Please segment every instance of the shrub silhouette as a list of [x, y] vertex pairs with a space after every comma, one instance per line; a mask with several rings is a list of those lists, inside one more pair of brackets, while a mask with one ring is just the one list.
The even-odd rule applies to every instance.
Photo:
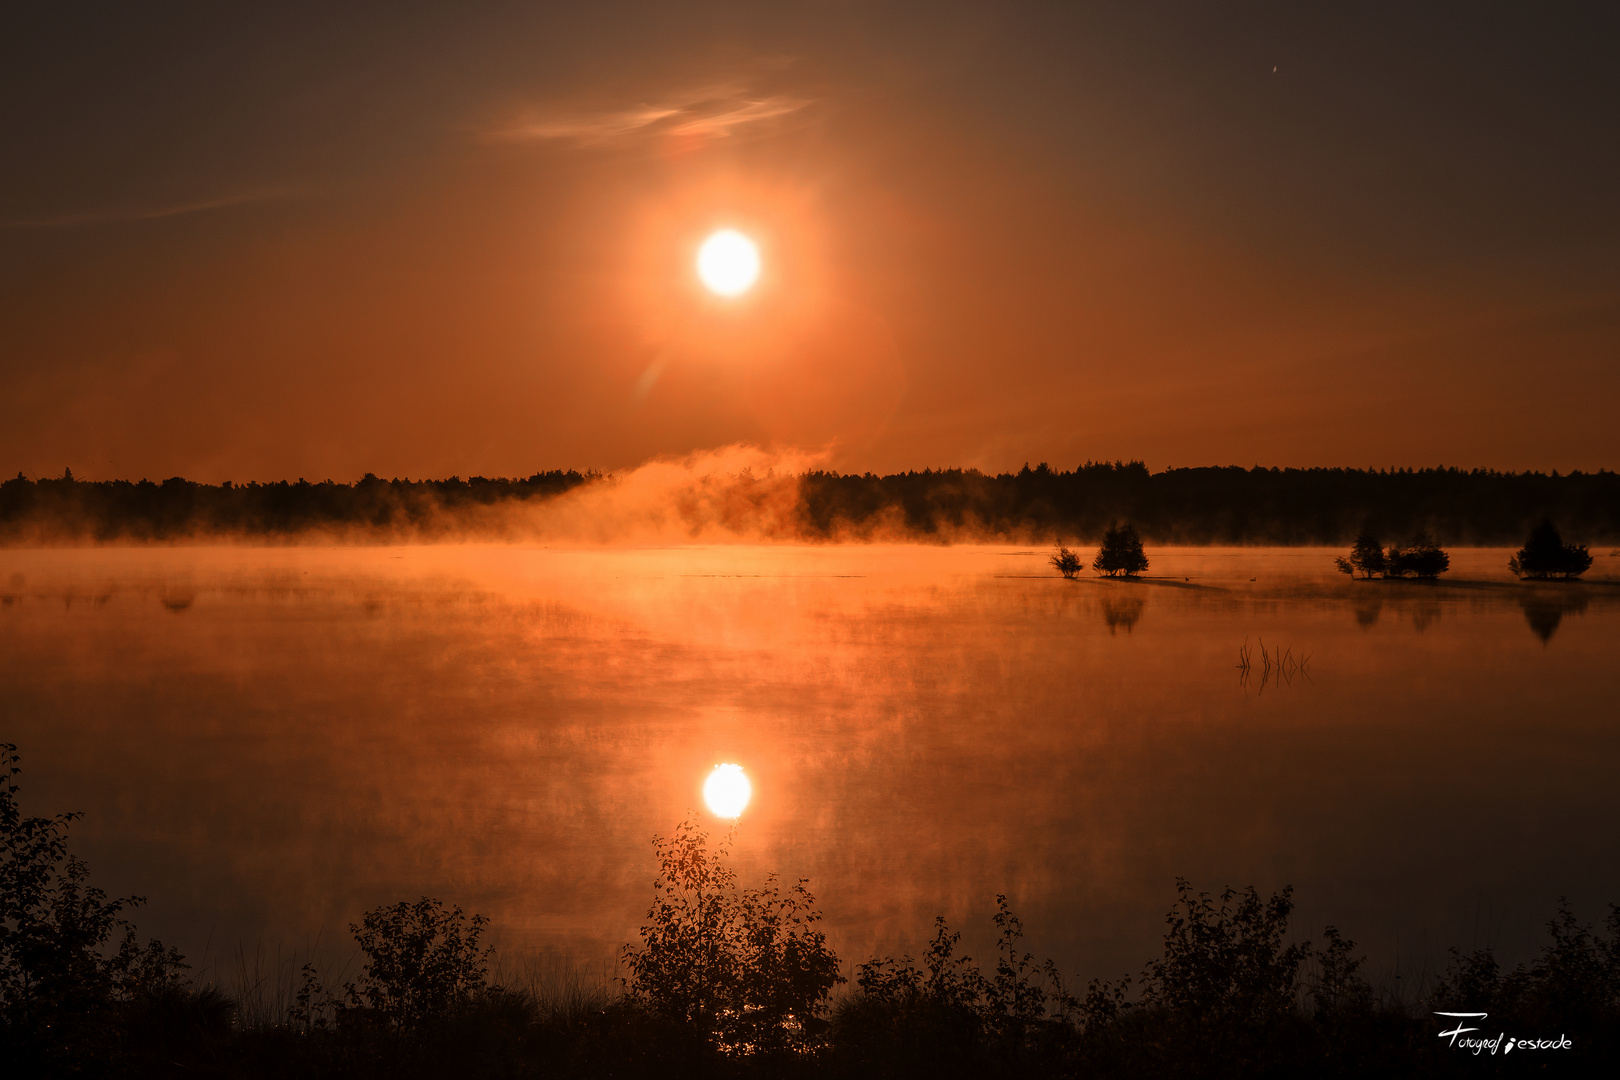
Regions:
[[1163, 956], [1149, 963], [1144, 978], [1143, 1005], [1162, 1007], [1201, 1026], [1231, 1024], [1264, 1028], [1292, 1010], [1300, 965], [1311, 955], [1309, 943], [1282, 946], [1292, 908], [1291, 886], [1263, 901], [1253, 886], [1241, 894], [1228, 887], [1221, 894], [1218, 909], [1208, 893], [1196, 893], [1185, 879], [1177, 879], [1178, 898], [1169, 915]]
[[950, 931], [943, 917], [935, 920], [935, 935], [919, 968], [913, 958], [876, 958], [859, 966], [858, 993], [840, 1004], [833, 1027], [836, 1054], [845, 1071], [863, 1075], [1024, 1075], [1063, 1058], [1072, 1050], [1079, 1032], [1074, 1020], [1087, 1006], [1069, 994], [1050, 959], [1038, 968], [1032, 956], [1018, 948], [1024, 929], [1003, 895], [997, 895], [998, 961], [993, 975], [986, 977], [968, 956], [955, 955], [962, 934]]
[[1134, 527], [1127, 523], [1123, 525], [1111, 525], [1106, 532], [1102, 543], [1092, 565], [1093, 570], [1108, 576], [1135, 576], [1146, 570], [1149, 564], [1140, 539]]
[[1065, 579], [1073, 579], [1082, 567], [1080, 557], [1074, 552], [1059, 543], [1055, 552], [1049, 559], [1050, 564], [1062, 574]]
[[345, 983], [341, 998], [328, 994], [312, 964], [303, 965], [303, 983], [288, 1018], [304, 1030], [325, 1028], [334, 1021], [339, 1028], [381, 1027], [411, 1032], [467, 1006], [477, 998], [502, 992], [485, 981], [492, 949], [478, 947], [488, 919], [476, 914], [469, 920], [459, 905], [447, 909], [441, 900], [424, 897], [416, 901], [403, 901], [369, 910], [349, 930], [367, 959], [358, 982]]
[[1358, 537], [1349, 556], [1336, 558], [1335, 562], [1339, 571], [1352, 576], [1359, 572], [1365, 579], [1385, 573], [1387, 565], [1386, 557], [1379, 541], [1368, 533], [1362, 533]]
[[1593, 560], [1587, 547], [1564, 544], [1562, 538], [1550, 520], [1544, 519], [1530, 534], [1525, 544], [1508, 562], [1509, 569], [1519, 578], [1546, 579], [1557, 578], [1566, 580], [1577, 578], [1589, 569]]
[[1401, 1015], [1381, 1016], [1352, 943], [1328, 926], [1325, 950], [1285, 940], [1293, 907], [1290, 888], [1264, 899], [1254, 890], [1225, 889], [1216, 900], [1179, 879], [1161, 956], [1147, 963], [1137, 1000], [1130, 999], [1131, 979], [1092, 981], [1084, 994], [1070, 994], [1051, 960], [1038, 967], [1017, 947], [1022, 926], [998, 896], [999, 962], [992, 978], [955, 952], [961, 938], [937, 918], [935, 936], [920, 967], [910, 957], [875, 959], [859, 967], [859, 993], [841, 1003], [834, 1020], [834, 1054], [843, 1075], [904, 1076], [1130, 1076], [1366, 1075], [1369, 1058], [1404, 1037], [1410, 1022]]
[[[21, 761], [14, 744], [0, 742], [0, 1051], [0, 1060], [21, 1071], [76, 1070], [109, 1054], [116, 1025], [133, 1004], [180, 989], [185, 962], [178, 952], [153, 939], [142, 948], [124, 912], [145, 902], [135, 895], [110, 900], [104, 891], [88, 884], [89, 868], [66, 849], [69, 825], [83, 815], [71, 812], [48, 818], [23, 816], [16, 800]], [[120, 930], [121, 941], [109, 956], [107, 945]]]
[[911, 957], [874, 959], [860, 965], [857, 986], [871, 1000], [910, 1009], [924, 1008], [944, 1014], [959, 1023], [994, 1034], [1022, 1036], [1047, 1018], [1047, 986], [1032, 980], [1032, 955], [1019, 953], [1018, 944], [1023, 932], [1021, 920], [1011, 912], [1005, 895], [998, 895], [995, 922], [999, 932], [997, 969], [994, 978], [986, 978], [968, 956], [955, 956], [962, 934], [950, 931], [942, 915], [935, 920], [935, 937], [924, 957], [924, 969], [918, 969]]
[[821, 917], [803, 878], [783, 891], [772, 874], [761, 889], [740, 891], [725, 860], [729, 852], [723, 842], [712, 855], [707, 848], [707, 836], [690, 817], [668, 838], [654, 838], [660, 864], [655, 897], [641, 931], [642, 947], [625, 946], [623, 955], [631, 973], [626, 985], [629, 997], [661, 1018], [689, 1026], [719, 1050], [742, 1055], [805, 1051], [818, 1044], [825, 1025], [818, 1016], [839, 981], [838, 960], [815, 925]]
[[1435, 579], [1449, 568], [1449, 555], [1439, 547], [1433, 538], [1427, 532], [1418, 532], [1404, 546], [1390, 546], [1385, 556], [1386, 566], [1384, 573], [1386, 577], [1415, 577], [1421, 579]]
[[403, 901], [366, 912], [359, 923], [349, 926], [355, 941], [368, 958], [359, 983], [345, 986], [351, 1008], [371, 1008], [396, 1027], [411, 1028], [431, 1017], [442, 1015], [488, 989], [486, 978], [490, 949], [479, 950], [480, 938], [489, 920], [476, 913], [469, 921], [459, 905], [447, 909], [441, 901], [424, 897], [414, 902]]
[[1429, 1008], [1488, 1011], [1494, 1024], [1500, 1021], [1548, 1031], [1568, 1030], [1587, 1033], [1614, 1032], [1620, 1025], [1620, 906], [1612, 905], [1605, 922], [1609, 937], [1594, 935], [1592, 926], [1580, 923], [1562, 899], [1556, 917], [1547, 923], [1550, 939], [1534, 962], [1504, 973], [1490, 948], [1467, 953], [1451, 948], [1451, 963], [1429, 996]]

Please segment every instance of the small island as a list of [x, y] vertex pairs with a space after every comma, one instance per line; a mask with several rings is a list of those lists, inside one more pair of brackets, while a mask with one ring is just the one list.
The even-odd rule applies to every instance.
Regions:
[[[1110, 523], [1091, 565], [1099, 576], [1135, 578], [1148, 568], [1149, 562], [1139, 535], [1131, 524]], [[1075, 578], [1083, 566], [1080, 555], [1059, 542], [1048, 562], [1067, 579]]]
[[1593, 558], [1586, 546], [1566, 544], [1551, 520], [1544, 519], [1530, 534], [1525, 544], [1508, 562], [1509, 570], [1521, 579], [1544, 580], [1576, 580], [1592, 566]]
[[1350, 555], [1336, 558], [1335, 562], [1339, 571], [1353, 577], [1359, 574], [1363, 578], [1435, 580], [1450, 567], [1450, 557], [1427, 532], [1418, 532], [1404, 544], [1392, 545], [1386, 550], [1378, 539], [1366, 532], [1358, 536]]

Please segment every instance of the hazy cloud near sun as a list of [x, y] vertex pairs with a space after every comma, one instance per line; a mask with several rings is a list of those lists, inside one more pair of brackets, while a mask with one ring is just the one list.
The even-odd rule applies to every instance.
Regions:
[[709, 139], [728, 137], [739, 129], [760, 126], [799, 111], [811, 104], [811, 99], [781, 95], [754, 95], [736, 86], [711, 86], [628, 108], [608, 110], [576, 110], [554, 109], [533, 113], [488, 131], [490, 137], [505, 141], [568, 140], [580, 145], [597, 145], [634, 137], [661, 137]]

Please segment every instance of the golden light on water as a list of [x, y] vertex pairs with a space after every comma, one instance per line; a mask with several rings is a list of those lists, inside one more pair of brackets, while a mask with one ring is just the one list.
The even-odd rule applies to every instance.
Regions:
[[748, 237], [734, 230], [726, 229], [712, 234], [699, 249], [697, 267], [698, 276], [710, 290], [722, 296], [736, 296], [746, 291], [754, 284], [760, 273], [760, 259], [757, 247]]
[[736, 818], [742, 813], [751, 799], [752, 785], [741, 766], [736, 764], [718, 764], [704, 783], [703, 798], [710, 811], [720, 818]]

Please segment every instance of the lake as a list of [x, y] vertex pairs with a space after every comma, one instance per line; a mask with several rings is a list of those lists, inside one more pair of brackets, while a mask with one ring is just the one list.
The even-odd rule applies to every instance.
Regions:
[[[0, 550], [0, 739], [20, 745], [26, 810], [85, 810], [73, 844], [105, 889], [149, 898], [137, 921], [222, 979], [238, 949], [287, 958], [347, 943], [346, 924], [372, 905], [431, 894], [489, 916], [507, 958], [563, 958], [596, 972], [637, 935], [656, 874], [650, 839], [683, 819], [714, 763], [743, 764], [756, 791], [733, 836], [736, 867], [749, 885], [769, 871], [809, 879], [843, 960], [924, 948], [935, 914], [946, 914], [982, 958], [998, 892], [1026, 921], [1028, 948], [1087, 978], [1134, 972], [1156, 951], [1178, 874], [1201, 888], [1295, 885], [1299, 937], [1332, 921], [1370, 953], [1375, 979], [1411, 987], [1455, 944], [1528, 956], [1562, 895], [1589, 921], [1620, 899], [1620, 558], [1602, 550], [1586, 584], [1518, 584], [1506, 571], [1507, 550], [1453, 550], [1453, 571], [1439, 585], [1348, 581], [1325, 549], [1153, 549], [1148, 580], [1060, 579], [1039, 549], [962, 546], [730, 546], [573, 549], [451, 545], [394, 547], [179, 547]], [[1285, 671], [1264, 670], [1261, 647], [1287, 652]]]

